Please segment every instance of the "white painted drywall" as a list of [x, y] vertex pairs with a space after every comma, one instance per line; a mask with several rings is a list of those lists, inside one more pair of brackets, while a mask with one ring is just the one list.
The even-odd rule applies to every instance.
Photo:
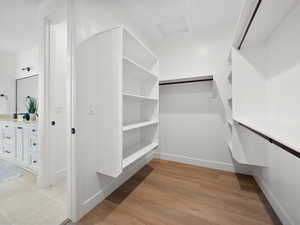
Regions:
[[[278, 27], [267, 42], [269, 52], [269, 56], [267, 61], [269, 74], [268, 87], [269, 115], [276, 120], [281, 120], [287, 123], [299, 123], [300, 107], [299, 101], [300, 95], [299, 87], [300, 79], [299, 73], [300, 71], [300, 50], [299, 41], [300, 29], [299, 25], [300, 17], [300, 6], [298, 5], [292, 12]], [[299, 159], [292, 155], [273, 145], [269, 145], [268, 154], [268, 167], [264, 169], [256, 169], [254, 172], [262, 187], [284, 224], [289, 225], [295, 225], [300, 224], [300, 218], [299, 209], [300, 197], [299, 193], [300, 186], [300, 182], [297, 178], [300, 170], [300, 163]]]
[[300, 20], [300, 6], [299, 4], [284, 21], [279, 26], [267, 42], [269, 51], [268, 56], [268, 61], [267, 65], [269, 74], [268, 80], [269, 110], [272, 114], [272, 118], [287, 121], [291, 120], [300, 122], [300, 104], [294, 104], [299, 101], [300, 93], [299, 89], [300, 77], [300, 45], [298, 44], [300, 32], [299, 22]]
[[[40, 74], [40, 55], [39, 48], [36, 46], [32, 48], [21, 52], [18, 52], [17, 55], [17, 59], [16, 78], [18, 79], [34, 75]], [[30, 67], [31, 69], [31, 71], [27, 72], [26, 70], [22, 70], [22, 68], [27, 68], [25, 67]]]
[[226, 144], [225, 123], [221, 116], [222, 102], [217, 98], [213, 97], [213, 81], [208, 82], [194, 83], [188, 84], [164, 85], [160, 87], [160, 147], [159, 153], [161, 158], [171, 160], [207, 167], [225, 170], [233, 171], [233, 165]]
[[160, 79], [168, 79], [193, 76], [202, 75], [210, 75], [216, 73], [217, 69], [227, 58], [230, 50], [233, 33], [234, 24], [229, 24], [225, 26], [212, 28], [203, 32], [182, 34], [175, 37], [166, 38], [157, 45], [155, 47], [155, 51], [159, 57], [160, 61]]
[[[8, 108], [9, 110], [7, 114], [13, 114], [15, 111], [15, 81], [16, 61], [16, 55], [13, 53], [2, 51], [0, 51], [0, 94], [4, 94], [8, 96]], [[5, 106], [0, 106], [0, 111], [2, 111], [1, 109]], [[5, 104], [1, 99], [1, 103]], [[7, 108], [7, 106], [4, 107]]]
[[191, 84], [172, 85], [160, 86], [160, 154], [161, 158], [174, 160], [214, 168], [233, 171], [233, 165], [227, 145], [228, 134], [227, 132], [225, 110], [229, 111], [226, 98], [229, 94], [224, 86], [227, 82], [226, 77], [228, 71], [225, 66], [231, 44], [233, 32], [233, 24], [221, 28], [208, 30], [205, 32], [194, 34], [183, 35], [166, 39], [154, 48], [159, 57], [160, 63], [160, 79], [171, 79], [175, 78], [213, 74], [218, 88], [213, 99], [213, 82], [207, 82]]

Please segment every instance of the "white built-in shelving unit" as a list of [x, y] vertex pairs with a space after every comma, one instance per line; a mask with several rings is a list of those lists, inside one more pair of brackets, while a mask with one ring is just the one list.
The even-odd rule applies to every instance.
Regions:
[[88, 53], [90, 57], [94, 56], [93, 61], [86, 62], [86, 70], [90, 73], [95, 73], [99, 80], [95, 83], [99, 92], [98, 101], [100, 105], [98, 108], [97, 116], [101, 117], [97, 132], [99, 136], [99, 148], [96, 156], [99, 162], [97, 172], [109, 176], [116, 177], [120, 175], [125, 168], [136, 162], [152, 152], [158, 146], [159, 98], [158, 80], [159, 64], [157, 57], [133, 34], [124, 27], [120, 26], [97, 34], [87, 41], [81, 54]]
[[[250, 158], [254, 165], [259, 164], [259, 165], [266, 164], [263, 159], [268, 151], [260, 151], [260, 145], [253, 144], [255, 140], [252, 141], [252, 145], [256, 147], [256, 151], [254, 148], [249, 151], [250, 143], [243, 142], [243, 129], [246, 128], [257, 134], [257, 141], [259, 141], [259, 136], [264, 138], [266, 143], [271, 143], [277, 145], [281, 150], [285, 150], [299, 157], [300, 153], [299, 129], [300, 123], [299, 115], [300, 113], [300, 104], [295, 103], [300, 98], [299, 85], [300, 80], [299, 71], [299, 48], [294, 37], [299, 36], [299, 29], [294, 29], [299, 20], [299, 13], [300, 7], [298, 3], [294, 1], [287, 2], [279, 6], [273, 2], [264, 1], [260, 6], [259, 12], [253, 21], [241, 50], [236, 49], [232, 49], [232, 64], [233, 62], [232, 77], [233, 118], [238, 133], [236, 136], [237, 141], [233, 141], [233, 148], [238, 145], [234, 142], [240, 142], [241, 151], [247, 152], [246, 159]], [[282, 31], [286, 34], [282, 36]], [[252, 154], [248, 158], [247, 155]]]
[[123, 99], [123, 108], [122, 151], [122, 167], [123, 169], [135, 162], [155, 149], [158, 145], [158, 106], [159, 99], [158, 90], [158, 59], [141, 41], [126, 29], [122, 28], [123, 32], [123, 47], [124, 51], [123, 58], [123, 81], [122, 85]]
[[258, 156], [256, 149], [246, 149], [244, 146], [243, 140], [241, 140], [241, 129], [238, 124], [233, 118], [232, 111], [233, 106], [233, 102], [235, 102], [235, 97], [232, 92], [232, 86], [233, 88], [232, 82], [234, 74], [232, 70], [232, 56], [230, 56], [228, 61], [229, 65], [228, 66], [228, 70], [226, 75], [227, 79], [228, 94], [227, 99], [228, 106], [227, 119], [227, 123], [229, 130], [229, 136], [227, 142], [228, 148], [234, 161], [239, 165], [248, 166], [265, 166], [264, 157]]

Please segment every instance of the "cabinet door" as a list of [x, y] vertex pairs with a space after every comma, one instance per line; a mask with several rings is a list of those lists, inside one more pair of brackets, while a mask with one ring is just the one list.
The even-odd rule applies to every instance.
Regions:
[[39, 164], [39, 159], [38, 154], [32, 152], [28, 152], [29, 163], [28, 167], [29, 165], [29, 168], [36, 172], [38, 172]]
[[24, 128], [20, 126], [17, 126], [16, 129], [16, 159], [21, 162], [24, 162]]
[[14, 158], [16, 157], [15, 150], [15, 129], [13, 126], [6, 124], [5, 124], [3, 128], [3, 153], [5, 157], [10, 158]]
[[30, 136], [30, 148], [32, 152], [36, 154], [38, 153], [38, 148], [39, 150], [38, 146], [38, 142], [39, 142], [37, 137], [33, 136]]

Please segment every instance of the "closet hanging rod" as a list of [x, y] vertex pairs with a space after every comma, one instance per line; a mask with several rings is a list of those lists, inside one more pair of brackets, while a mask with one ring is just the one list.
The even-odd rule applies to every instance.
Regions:
[[158, 85], [169, 85], [176, 84], [189, 83], [202, 82], [209, 81], [213, 81], [213, 79], [211, 78], [209, 79], [198, 80], [184, 81], [177, 81], [173, 82], [161, 83]]
[[176, 84], [191, 83], [200, 82], [213, 81], [213, 75], [201, 75], [199, 76], [184, 77], [180, 78], [170, 79], [161, 80], [159, 81], [159, 85], [169, 85]]
[[271, 143], [277, 146], [293, 155], [297, 157], [298, 158], [300, 158], [300, 152], [297, 151], [283, 144], [278, 141], [274, 140], [274, 139], [269, 137], [262, 133], [244, 124], [240, 122], [238, 122], [238, 124], [247, 129], [258, 135], [267, 140]]
[[252, 14], [249, 22], [243, 35], [240, 43], [238, 47], [239, 51], [241, 49], [244, 42], [248, 33], [253, 22], [257, 14], [259, 8], [261, 4], [262, 0], [258, 0], [258, 1], [254, 10]]

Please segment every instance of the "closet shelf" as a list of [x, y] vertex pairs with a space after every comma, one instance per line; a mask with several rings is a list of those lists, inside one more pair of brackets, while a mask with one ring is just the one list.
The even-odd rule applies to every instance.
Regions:
[[125, 71], [128, 70], [130, 71], [130, 75], [135, 75], [136, 77], [148, 79], [148, 78], [157, 80], [158, 78], [158, 76], [153, 73], [149, 71], [144, 67], [135, 62], [127, 57], [123, 56], [123, 60]]
[[233, 120], [229, 119], [227, 119], [227, 123], [231, 125], [232, 127], [234, 125]]
[[265, 165], [264, 164], [256, 163], [252, 163], [248, 161], [246, 155], [245, 157], [245, 153], [241, 151], [237, 152], [236, 151], [233, 146], [232, 142], [230, 141], [228, 141], [227, 145], [230, 151], [231, 155], [234, 160], [235, 161], [239, 164], [248, 166], [252, 166], [265, 167]]
[[146, 121], [148, 122], [144, 122], [136, 123], [132, 124], [123, 126], [123, 131], [127, 131], [140, 128], [144, 127], [158, 124], [158, 121]]
[[139, 95], [131, 94], [127, 93], [123, 93], [123, 95], [124, 97], [133, 98], [140, 100], [145, 100], [154, 101], [158, 101], [158, 98], [150, 97]]
[[137, 148], [137, 150], [136, 152], [123, 159], [123, 169], [125, 168], [134, 162], [150, 152], [158, 146], [158, 143], [152, 143], [143, 147], [139, 146], [139, 145], [134, 148]]
[[249, 164], [246, 159], [244, 155], [245, 154], [239, 154], [239, 156], [233, 151], [233, 147], [231, 142], [229, 141], [227, 144], [228, 147], [230, 151], [232, 157], [237, 163], [245, 165], [249, 165]]
[[266, 139], [272, 143], [278, 146], [296, 156], [300, 158], [300, 147], [299, 134], [298, 130], [300, 123], [288, 123], [278, 122], [278, 120], [262, 120], [252, 121], [248, 119], [239, 118], [235, 117], [234, 120], [243, 126]]

